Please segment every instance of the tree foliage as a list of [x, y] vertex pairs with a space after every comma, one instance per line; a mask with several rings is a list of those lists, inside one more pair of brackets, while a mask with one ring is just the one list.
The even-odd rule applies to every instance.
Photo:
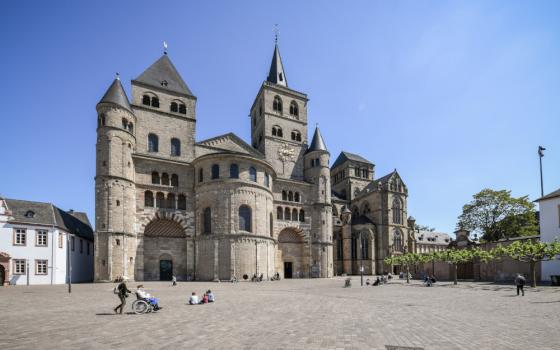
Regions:
[[481, 234], [483, 240], [490, 241], [496, 241], [500, 239], [523, 236], [536, 235], [538, 234], [534, 205], [526, 196], [516, 198], [511, 196], [511, 191], [504, 190], [496, 191], [489, 189], [484, 189], [473, 196], [473, 200], [469, 203], [463, 206], [462, 214], [459, 217], [459, 226], [464, 229]]

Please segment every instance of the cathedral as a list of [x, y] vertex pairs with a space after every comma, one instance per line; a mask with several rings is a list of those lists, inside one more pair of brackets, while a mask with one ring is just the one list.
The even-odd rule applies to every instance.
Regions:
[[384, 272], [399, 273], [399, 266], [388, 266], [382, 261], [386, 257], [415, 250], [414, 219], [407, 216], [407, 188], [396, 170], [376, 179], [374, 164], [357, 154], [342, 152], [330, 166], [331, 156], [318, 127], [308, 142], [307, 95], [289, 87], [279, 50], [276, 43], [268, 76], [261, 86], [250, 108], [251, 144], [231, 133], [196, 141], [196, 98], [171, 61], [166, 52], [131, 83], [131, 97], [127, 96], [118, 76], [96, 106], [98, 116], [96, 149], [94, 274], [96, 281], [113, 281], [123, 277], [138, 280], [170, 280], [174, 275], [179, 280], [240, 280], [262, 275], [266, 280], [278, 274], [282, 278], [330, 277], [343, 274], [380, 274]]

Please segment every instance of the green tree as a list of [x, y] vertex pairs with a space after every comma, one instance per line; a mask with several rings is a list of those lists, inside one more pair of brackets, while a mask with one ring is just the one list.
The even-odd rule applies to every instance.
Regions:
[[498, 245], [493, 251], [492, 254], [497, 257], [506, 256], [518, 261], [525, 262], [530, 265], [530, 272], [532, 280], [532, 287], [536, 287], [537, 283], [536, 274], [536, 263], [543, 261], [547, 261], [557, 259], [560, 254], [560, 242], [556, 241], [552, 242], [544, 242], [529, 240], [522, 241], [516, 241], [507, 246]]
[[409, 276], [411, 267], [416, 266], [420, 264], [428, 261], [428, 257], [426, 255], [414, 253], [405, 253], [407, 254], [393, 256], [385, 259], [385, 263], [389, 265], [399, 265], [405, 268], [406, 275], [406, 279], [407, 283], [410, 283], [410, 279]]
[[481, 234], [483, 240], [490, 241], [496, 241], [500, 239], [513, 237], [534, 235], [538, 234], [534, 204], [530, 202], [527, 196], [516, 198], [511, 196], [511, 191], [504, 190], [496, 191], [489, 189], [484, 189], [473, 196], [473, 200], [469, 203], [463, 206], [463, 210], [460, 216], [458, 225], [462, 228]]
[[472, 261], [475, 256], [474, 251], [476, 250], [466, 249], [457, 250], [455, 249], [449, 249], [441, 251], [432, 253], [436, 256], [436, 260], [446, 262], [454, 266], [454, 285], [457, 285], [457, 275], [458, 265], [467, 262]]
[[425, 231], [434, 232], [435, 230], [436, 229], [427, 225], [421, 225], [415, 224], [415, 230], [420, 231]]

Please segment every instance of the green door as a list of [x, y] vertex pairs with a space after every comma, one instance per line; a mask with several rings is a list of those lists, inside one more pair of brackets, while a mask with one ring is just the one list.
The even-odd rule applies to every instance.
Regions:
[[172, 280], [173, 272], [173, 265], [171, 260], [160, 260], [160, 280], [163, 281], [168, 281]]

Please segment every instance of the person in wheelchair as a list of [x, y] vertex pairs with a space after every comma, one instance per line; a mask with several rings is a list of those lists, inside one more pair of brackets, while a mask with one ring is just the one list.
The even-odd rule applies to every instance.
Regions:
[[136, 293], [137, 299], [146, 301], [147, 302], [153, 306], [153, 311], [157, 311], [163, 308], [158, 305], [158, 299], [153, 297], [147, 292], [144, 290], [144, 286], [142, 285], [138, 285], [137, 288]]

